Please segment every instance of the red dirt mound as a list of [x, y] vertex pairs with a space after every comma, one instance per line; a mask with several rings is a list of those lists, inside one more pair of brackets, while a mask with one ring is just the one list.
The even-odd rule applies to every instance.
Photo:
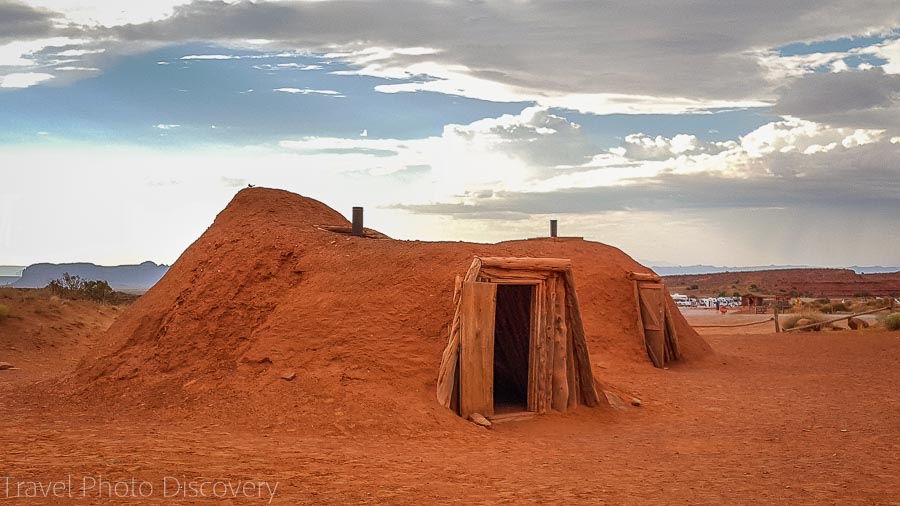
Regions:
[[[630, 365], [652, 369], [642, 343], [632, 284], [625, 276], [628, 271], [650, 272], [619, 250], [603, 244], [571, 239], [544, 239], [489, 244], [417, 242], [353, 237], [320, 229], [318, 225], [348, 225], [346, 219], [322, 203], [284, 191], [255, 188], [241, 191], [208, 229], [171, 268], [164, 278], [138, 301], [110, 328], [102, 350], [67, 381], [71, 388], [93, 399], [115, 399], [118, 410], [136, 406], [162, 409], [166, 416], [197, 416], [198, 411], [227, 412], [228, 419], [257, 420], [342, 432], [391, 423], [392, 428], [446, 425], [454, 416], [435, 402], [435, 382], [453, 308], [452, 299], [455, 275], [464, 273], [475, 255], [571, 258], [596, 379], [603, 381], [603, 370]], [[709, 347], [674, 310], [687, 362], [708, 353]]]
[[46, 289], [21, 289], [5, 287], [0, 289], [0, 304], [10, 308], [10, 317], [0, 320], [0, 361], [11, 363], [17, 369], [0, 371], [0, 384], [45, 379], [73, 370], [83, 356], [97, 343], [106, 330], [125, 308], [121, 306], [114, 306], [87, 301], [62, 299], [53, 295]]

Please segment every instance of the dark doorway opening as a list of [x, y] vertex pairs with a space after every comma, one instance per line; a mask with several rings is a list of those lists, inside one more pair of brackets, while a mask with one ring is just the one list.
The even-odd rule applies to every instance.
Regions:
[[527, 410], [528, 390], [528, 381], [531, 323], [531, 310], [533, 285], [515, 285], [499, 284], [497, 288], [494, 343], [494, 413], [521, 411]]

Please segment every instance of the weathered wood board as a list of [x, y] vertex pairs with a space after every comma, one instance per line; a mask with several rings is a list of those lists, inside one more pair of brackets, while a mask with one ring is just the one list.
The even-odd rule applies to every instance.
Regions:
[[492, 283], [466, 282], [462, 285], [461, 295], [460, 348], [460, 415], [466, 417], [473, 413], [479, 413], [485, 416], [493, 415], [494, 334], [497, 285]]
[[665, 305], [663, 285], [659, 283], [638, 283], [639, 295], [639, 301], [648, 354], [656, 367], [665, 367], [666, 338]]

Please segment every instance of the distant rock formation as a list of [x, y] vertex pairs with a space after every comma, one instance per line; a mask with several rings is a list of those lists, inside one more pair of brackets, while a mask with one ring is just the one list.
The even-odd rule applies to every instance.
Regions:
[[64, 273], [75, 275], [87, 280], [106, 280], [114, 290], [147, 290], [162, 278], [168, 270], [168, 266], [149, 261], [136, 265], [100, 266], [90, 263], [71, 263], [59, 264], [41, 263], [32, 265], [26, 268], [19, 279], [11, 285], [17, 288], [38, 288], [46, 286], [50, 281], [60, 278]]

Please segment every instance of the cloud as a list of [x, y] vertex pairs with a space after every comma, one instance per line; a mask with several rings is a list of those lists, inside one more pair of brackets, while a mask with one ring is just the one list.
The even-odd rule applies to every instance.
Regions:
[[[436, 201], [398, 204], [397, 208], [420, 214], [433, 214], [481, 220], [489, 216], [508, 217], [509, 213], [528, 215], [554, 213], [586, 214], [633, 210], [652, 212], [705, 209], [810, 208], [827, 204], [835, 207], [890, 209], [900, 203], [900, 145], [881, 130], [839, 128], [797, 119], [788, 119], [767, 124], [735, 141], [704, 142], [689, 134], [670, 137], [635, 134], [627, 135], [621, 146], [596, 154], [588, 162], [562, 170], [530, 170], [531, 178], [488, 180], [468, 183], [456, 196]], [[469, 139], [470, 143], [484, 142], [496, 149], [509, 139], [527, 141], [535, 136], [511, 121], [496, 121], [507, 128], [471, 128], [474, 136], [484, 135], [481, 140]], [[521, 124], [530, 125], [525, 112], [517, 118]], [[527, 171], [528, 164], [522, 164], [518, 170]], [[531, 158], [530, 163], [539, 163], [541, 159]]]
[[900, 132], [900, 75], [886, 73], [882, 68], [874, 68], [869, 70], [859, 71], [808, 75], [794, 81], [779, 90], [780, 95], [774, 108], [775, 113], [805, 118], [815, 121], [843, 126], [867, 128], [887, 128]]
[[[415, 73], [415, 65], [432, 64], [468, 77], [538, 94], [574, 95], [621, 94], [654, 97], [689, 97], [694, 100], [757, 101], [774, 85], [761, 70], [756, 51], [796, 42], [824, 40], [864, 33], [886, 32], [900, 24], [900, 14], [892, 0], [878, 0], [859, 5], [838, 0], [785, 2], [766, 0], [742, 7], [709, 0], [679, 6], [679, 15], [672, 16], [670, 3], [662, 1], [613, 3], [568, 1], [556, 2], [466, 2], [388, 0], [384, 2], [239, 2], [198, 2], [176, 8], [172, 17], [157, 21], [109, 28], [109, 36], [130, 41], [159, 41], [267, 39], [273, 46], [330, 52], [364, 66], [403, 73]], [[383, 48], [421, 48], [416, 50], [362, 53], [373, 46]], [[417, 86], [436, 87], [432, 80], [423, 80]]]
[[202, 55], [187, 55], [180, 58], [180, 60], [220, 60], [239, 59], [242, 57], [234, 55], [208, 54]]
[[369, 172], [385, 175], [403, 171], [410, 166], [430, 166], [431, 188], [426, 194], [445, 196], [483, 185], [495, 185], [501, 181], [510, 188], [526, 187], [531, 180], [542, 180], [565, 169], [569, 165], [579, 165], [588, 162], [597, 149], [583, 133], [579, 125], [540, 107], [528, 107], [518, 114], [480, 120], [465, 125], [447, 124], [439, 136], [407, 140], [374, 138], [369, 135], [350, 138], [308, 137], [300, 139], [280, 141], [280, 147], [307, 155], [342, 154], [346, 157], [340, 163], [330, 158], [327, 162], [333, 167], [366, 167]]
[[246, 179], [242, 178], [227, 177], [223, 176], [220, 179], [223, 185], [230, 188], [234, 188], [245, 187], [247, 183]]
[[94, 67], [67, 66], [59, 66], [54, 69], [58, 71], [69, 71], [90, 72], [100, 72], [101, 69]]
[[667, 160], [678, 156], [689, 155], [698, 155], [704, 153], [717, 154], [730, 149], [734, 149], [737, 145], [733, 141], [725, 142], [713, 142], [707, 143], [699, 141], [695, 135], [682, 134], [676, 135], [671, 138], [660, 136], [651, 137], [641, 133], [626, 135], [622, 146], [610, 151], [614, 154], [634, 160]]
[[[700, 113], [720, 109], [768, 107], [777, 99], [775, 88], [824, 66], [834, 70], [852, 70], [845, 58], [865, 54], [889, 60], [886, 69], [900, 66], [897, 46], [884, 42], [846, 52], [783, 56], [773, 49], [795, 42], [825, 41], [857, 35], [890, 34], [900, 23], [900, 15], [892, 0], [875, 0], [858, 6], [835, 0], [785, 2], [762, 0], [753, 7], [726, 5], [714, 0], [703, 0], [679, 7], [679, 16], [671, 16], [671, 5], [664, 1], [610, 3], [567, 0], [556, 2], [493, 1], [460, 3], [437, 0], [386, 0], [382, 2], [256, 2], [167, 0], [147, 9], [127, 1], [128, 13], [140, 14], [128, 22], [95, 15], [99, 23], [68, 27], [113, 54], [107, 56], [84, 54], [76, 66], [103, 68], [120, 53], [198, 40], [227, 47], [249, 47], [269, 51], [264, 55], [243, 56], [224, 53], [185, 55], [184, 60], [224, 60], [314, 53], [351, 66], [333, 73], [373, 76], [394, 81], [376, 85], [376, 90], [385, 93], [433, 92], [500, 102], [530, 102], [544, 107], [568, 109], [591, 114], [673, 114]], [[64, 11], [73, 20], [84, 22], [85, 9], [75, 0], [32, 0]], [[287, 64], [258, 66], [266, 70], [321, 70], [318, 65]], [[869, 68], [873, 63], [867, 62], [856, 68]]]
[[323, 90], [304, 88], [297, 88], [285, 87], [274, 89], [274, 91], [284, 93], [306, 95], [325, 95], [337, 98], [344, 98], [346, 96], [335, 90]]
[[26, 88], [54, 78], [52, 74], [32, 72], [26, 72], [24, 73], [13, 73], [1, 76], [0, 77], [0, 88]]
[[154, 128], [162, 130], [170, 130], [175, 129], [181, 127], [181, 125], [177, 124], [155, 124]]
[[[840, 157], [836, 160], [818, 155], [774, 155], [772, 162], [778, 165], [816, 169], [813, 176], [734, 178], [714, 173], [686, 174], [663, 174], [630, 182], [624, 185], [558, 189], [544, 192], [495, 192], [486, 197], [468, 193], [460, 202], [398, 205], [394, 207], [418, 213], [448, 215], [458, 218], [483, 219], [488, 215], [508, 213], [537, 214], [592, 214], [616, 211], [645, 211], [674, 212], [680, 210], [710, 209], [813, 208], [825, 206], [864, 209], [897, 209], [900, 203], [900, 172], [870, 163], [885, 154], [881, 149], [869, 148], [865, 151]], [[900, 164], [900, 154], [895, 151], [891, 157], [893, 163]], [[867, 180], [867, 185], [854, 184], [860, 180]], [[831, 167], [836, 171], [830, 175], [825, 168]], [[855, 166], [857, 162], [865, 162], [863, 167]]]
[[54, 29], [54, 24], [61, 16], [56, 13], [47, 10], [35, 8], [19, 2], [4, 0], [0, 0], [0, 43], [16, 40], [38, 38], [48, 36]]

